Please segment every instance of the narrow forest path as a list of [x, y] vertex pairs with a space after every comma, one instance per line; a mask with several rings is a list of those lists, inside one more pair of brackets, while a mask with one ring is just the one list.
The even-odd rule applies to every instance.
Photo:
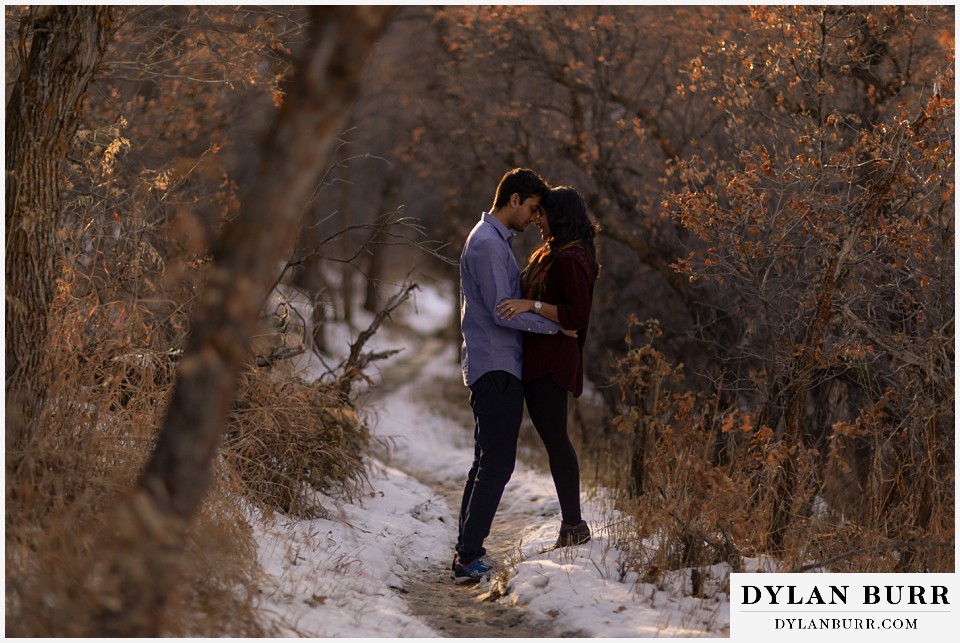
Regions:
[[[558, 631], [553, 622], [530, 617], [523, 607], [503, 600], [505, 580], [500, 577], [474, 584], [458, 585], [452, 581], [448, 562], [445, 567], [432, 567], [420, 570], [417, 575], [407, 578], [401, 593], [411, 612], [443, 636], [458, 638], [513, 638], [518, 637], [551, 638], [583, 636], [579, 631]], [[416, 380], [423, 367], [443, 351], [452, 351], [450, 342], [436, 337], [422, 337], [414, 330], [395, 327], [409, 342], [406, 349], [397, 360], [382, 369], [380, 383], [369, 392], [370, 402], [381, 401], [403, 385]], [[503, 510], [510, 498], [509, 484], [486, 544], [489, 553], [502, 567], [509, 569], [511, 559], [519, 555], [521, 534], [532, 525], [544, 521], [544, 516]], [[463, 488], [447, 480], [438, 480], [426, 471], [399, 464], [399, 468], [433, 490], [449, 507], [452, 515], [456, 516]], [[464, 387], [463, 404], [467, 404], [468, 395]]]

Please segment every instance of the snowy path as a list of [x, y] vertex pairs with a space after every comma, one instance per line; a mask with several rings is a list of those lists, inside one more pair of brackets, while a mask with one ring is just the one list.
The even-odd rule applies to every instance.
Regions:
[[457, 587], [448, 576], [456, 534], [456, 509], [472, 453], [472, 418], [452, 345], [434, 338], [434, 331], [449, 318], [450, 304], [429, 288], [422, 293], [416, 311], [408, 311], [399, 328], [381, 328], [371, 349], [407, 347], [382, 366], [381, 384], [361, 399], [374, 435], [391, 447], [370, 460], [370, 491], [357, 503], [342, 504], [325, 497], [332, 518], [296, 522], [279, 516], [266, 521], [252, 520], [264, 573], [261, 604], [265, 615], [287, 636], [330, 637], [466, 637], [479, 638], [579, 636], [586, 637], [727, 637], [730, 610], [723, 588], [726, 569], [707, 569], [709, 597], [701, 600], [688, 595], [689, 573], [666, 574], [655, 584], [643, 583], [619, 546], [637, 546], [634, 529], [598, 491], [584, 489], [584, 515], [594, 532], [594, 540], [579, 547], [540, 554], [555, 538], [560, 515], [551, 477], [519, 463], [505, 493], [486, 547], [506, 571], [489, 584]]
[[[459, 638], [547, 637], [580, 636], [580, 632], [567, 629], [558, 629], [553, 621], [532, 618], [522, 606], [497, 600], [503, 589], [498, 581], [467, 585], [457, 585], [452, 582], [447, 567], [442, 559], [425, 566], [406, 579], [402, 594], [413, 615], [421, 618], [442, 636]], [[391, 365], [382, 375], [382, 385], [373, 391], [374, 404], [398, 393], [399, 388], [417, 386], [419, 376], [430, 363], [442, 358], [444, 351], [450, 352], [449, 344], [435, 339], [422, 340], [411, 338], [415, 343], [407, 358]], [[542, 516], [533, 515], [528, 511], [502, 511], [495, 521], [487, 545], [496, 560], [505, 562], [518, 555], [516, 547], [529, 525], [544, 521]], [[399, 467], [433, 490], [454, 516], [461, 498], [462, 486], [449, 479], [433, 475], [429, 467], [408, 462]], [[467, 393], [464, 387], [460, 399], [449, 402], [467, 404]], [[383, 409], [382, 415], [389, 418], [389, 410]], [[454, 551], [450, 548], [444, 552], [451, 557]], [[509, 498], [505, 498], [504, 506], [510, 506]], [[456, 531], [454, 522], [450, 530]]]

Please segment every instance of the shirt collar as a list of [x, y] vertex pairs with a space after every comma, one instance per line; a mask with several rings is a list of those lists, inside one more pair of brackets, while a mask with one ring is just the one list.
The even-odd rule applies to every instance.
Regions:
[[482, 212], [482, 221], [491, 224], [505, 241], [511, 242], [517, 233], [510, 230], [491, 213], [487, 212]]

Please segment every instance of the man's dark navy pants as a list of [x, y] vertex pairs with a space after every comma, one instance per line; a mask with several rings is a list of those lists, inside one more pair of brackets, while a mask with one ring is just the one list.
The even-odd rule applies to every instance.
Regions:
[[475, 450], [474, 459], [466, 481], [459, 517], [459, 534], [456, 550], [462, 563], [467, 564], [487, 553], [483, 544], [489, 532], [505, 487], [515, 468], [518, 438], [523, 410], [523, 384], [516, 376], [500, 370], [484, 374], [470, 386], [470, 402], [475, 418]]

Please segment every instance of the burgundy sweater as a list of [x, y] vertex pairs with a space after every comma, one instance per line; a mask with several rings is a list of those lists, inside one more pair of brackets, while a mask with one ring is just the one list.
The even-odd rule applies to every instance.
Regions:
[[541, 301], [557, 305], [560, 326], [565, 329], [578, 331], [578, 336], [574, 338], [561, 333], [546, 335], [531, 333], [524, 333], [523, 356], [523, 380], [530, 381], [551, 375], [556, 383], [576, 397], [581, 396], [583, 385], [583, 371], [582, 352], [586, 337], [592, 302], [593, 289], [596, 278], [590, 261], [583, 249], [574, 247], [561, 251], [547, 272], [544, 284], [545, 288]]

